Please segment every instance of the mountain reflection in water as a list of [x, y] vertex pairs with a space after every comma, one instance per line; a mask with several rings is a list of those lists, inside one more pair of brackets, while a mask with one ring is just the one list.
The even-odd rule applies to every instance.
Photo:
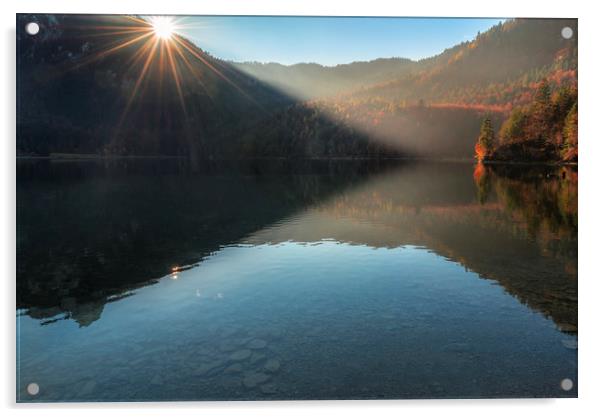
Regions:
[[[514, 309], [509, 323], [531, 311], [553, 323], [553, 329], [539, 340], [546, 347], [546, 338], [566, 337], [571, 348], [577, 329], [577, 171], [570, 167], [484, 166], [456, 163], [414, 163], [353, 161], [259, 162], [215, 164], [195, 173], [179, 161], [121, 161], [56, 163], [24, 161], [18, 164], [17, 203], [17, 304], [20, 320], [32, 319], [36, 327], [23, 322], [20, 358], [24, 375], [41, 342], [36, 337], [57, 337], [73, 319], [81, 332], [110, 324], [117, 329], [129, 321], [138, 322], [136, 298], [161, 297], [155, 304], [167, 316], [192, 314], [182, 301], [180, 312], [163, 307], [169, 296], [176, 305], [180, 295], [169, 292], [189, 287], [201, 300], [208, 293], [213, 300], [225, 296], [217, 289], [211, 294], [214, 283], [238, 289], [264, 285], [264, 296], [291, 297], [283, 279], [300, 292], [288, 302], [288, 314], [308, 320], [315, 308], [325, 322], [357, 303], [358, 312], [365, 301], [353, 301], [382, 287], [382, 307], [366, 304], [366, 310], [388, 315], [397, 325], [423, 323], [425, 317], [410, 312], [423, 301], [438, 345], [447, 339], [452, 326], [474, 338], [481, 334], [464, 320], [472, 314], [484, 314], [482, 302], [493, 296], [499, 305], [519, 301], [527, 310]], [[443, 388], [419, 386], [381, 394], [386, 397], [523, 396], [508, 390], [449, 392], [448, 387], [443, 380]], [[382, 392], [366, 381], [365, 395], [355, 387], [323, 395], [312, 394], [310, 389], [261, 388], [279, 398], [372, 398]], [[239, 306], [232, 305], [222, 316], [247, 308], [260, 319], [283, 313], [276, 305], [253, 306], [247, 297]], [[549, 357], [569, 361], [558, 370], [576, 372], [576, 352], [561, 347]], [[167, 399], [199, 399], [222, 398], [208, 388], [201, 394], [197, 392]], [[524, 396], [562, 396], [571, 394], [525, 387]], [[476, 277], [500, 286], [507, 297], [474, 282]], [[458, 310], [438, 313], [431, 304], [439, 298], [446, 308]], [[109, 388], [92, 398], [119, 399]], [[103, 316], [109, 302], [124, 314]], [[383, 338], [381, 347], [393, 342], [380, 331], [367, 338]], [[234, 390], [224, 398], [257, 398]], [[384, 289], [405, 284], [405, 296]], [[281, 348], [279, 363], [290, 360], [291, 351]], [[347, 360], [359, 361], [350, 341]], [[441, 328], [444, 315], [460, 320]], [[428, 364], [435, 359], [415, 353], [417, 360]], [[467, 271], [472, 282], [462, 279], [457, 265]], [[59, 399], [90, 398], [80, 392]], [[273, 324], [272, 333], [293, 331]], [[406, 282], [388, 281], [401, 272]], [[149, 399], [130, 392], [124, 399]], [[485, 365], [473, 357], [476, 367]], [[348, 319], [358, 319], [351, 310]], [[327, 294], [330, 301], [319, 304]], [[481, 349], [490, 349], [484, 340]], [[507, 334], [500, 324], [499, 334]]]

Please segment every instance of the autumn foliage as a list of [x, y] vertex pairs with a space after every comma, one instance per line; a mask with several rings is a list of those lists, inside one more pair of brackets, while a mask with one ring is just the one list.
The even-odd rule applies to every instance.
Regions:
[[577, 90], [576, 83], [572, 82], [557, 86], [550, 83], [545, 77], [538, 85], [531, 102], [524, 106], [515, 107], [506, 120], [502, 123], [499, 134], [499, 142], [495, 145], [495, 149], [492, 153], [492, 158], [504, 160], [512, 159], [576, 161], [578, 144], [577, 135]]
[[494, 143], [494, 133], [492, 123], [490, 117], [486, 117], [482, 122], [481, 129], [479, 137], [475, 146], [475, 155], [478, 161], [482, 161], [489, 157], [493, 149]]
[[486, 158], [487, 154], [487, 150], [485, 148], [481, 143], [477, 142], [475, 145], [475, 157], [476, 157], [478, 161], [482, 161]]

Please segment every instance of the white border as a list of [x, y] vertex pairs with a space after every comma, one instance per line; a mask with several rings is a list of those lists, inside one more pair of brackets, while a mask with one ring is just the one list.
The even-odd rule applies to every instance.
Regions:
[[[1, 127], [5, 130], [1, 142], [2, 165], [0, 170], [3, 201], [1, 205], [3, 226], [0, 262], [4, 270], [1, 276], [3, 286], [3, 341], [0, 345], [4, 371], [0, 382], [1, 404], [9, 414], [27, 415], [42, 413], [49, 416], [86, 415], [128, 415], [162, 416], [168, 413], [197, 416], [201, 413], [215, 415], [238, 413], [248, 416], [291, 415], [325, 415], [358, 416], [373, 413], [384, 415], [413, 414], [506, 417], [510, 414], [544, 413], [548, 416], [588, 415], [601, 408], [598, 390], [601, 371], [599, 355], [602, 351], [598, 305], [602, 290], [600, 270], [595, 263], [600, 247], [600, 200], [601, 176], [595, 162], [602, 157], [600, 72], [601, 68], [601, 14], [596, 12], [594, 2], [504, 0], [495, 2], [466, 0], [390, 2], [375, 0], [367, 2], [308, 0], [301, 1], [267, 0], [197, 1], [187, 0], [103, 0], [79, 2], [64, 0], [20, 0], [14, 4], [1, 3], [3, 49], [0, 67], [3, 96], [0, 100]], [[549, 400], [446, 400], [424, 401], [344, 401], [197, 403], [15, 405], [15, 184], [15, 33], [15, 16], [16, 12], [74, 13], [201, 14], [302, 15], [492, 17], [579, 17], [580, 151], [579, 210], [580, 223], [579, 234], [579, 399]]]

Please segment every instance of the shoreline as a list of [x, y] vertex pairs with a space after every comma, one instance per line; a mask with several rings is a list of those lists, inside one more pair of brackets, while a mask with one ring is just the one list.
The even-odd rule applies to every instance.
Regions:
[[[382, 158], [366, 157], [306, 157], [302, 158], [286, 157], [258, 157], [256, 158], [214, 158], [199, 159], [199, 161], [213, 162], [226, 161], [258, 161], [271, 160], [294, 161], [404, 161], [427, 162], [451, 163], [472, 164], [479, 164], [474, 158], [424, 157], [386, 157]], [[159, 155], [155, 156], [141, 155], [104, 155], [82, 154], [54, 154], [56, 155], [43, 156], [17, 155], [15, 160], [20, 161], [45, 160], [45, 161], [58, 162], [89, 161], [112, 160], [188, 160], [187, 156], [177, 156]], [[540, 165], [553, 166], [578, 166], [578, 162], [546, 161], [516, 161], [487, 160], [480, 162], [486, 165]]]
[[481, 161], [485, 165], [537, 165], [556, 166], [560, 167], [561, 166], [578, 166], [578, 162], [549, 161], [511, 161], [493, 160], [488, 161]]

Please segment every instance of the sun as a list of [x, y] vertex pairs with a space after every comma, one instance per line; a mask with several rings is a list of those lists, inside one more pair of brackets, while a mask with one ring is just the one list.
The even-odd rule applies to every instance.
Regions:
[[176, 29], [176, 26], [173, 18], [161, 16], [151, 18], [151, 22], [154, 33], [159, 39], [167, 40], [171, 39]]

